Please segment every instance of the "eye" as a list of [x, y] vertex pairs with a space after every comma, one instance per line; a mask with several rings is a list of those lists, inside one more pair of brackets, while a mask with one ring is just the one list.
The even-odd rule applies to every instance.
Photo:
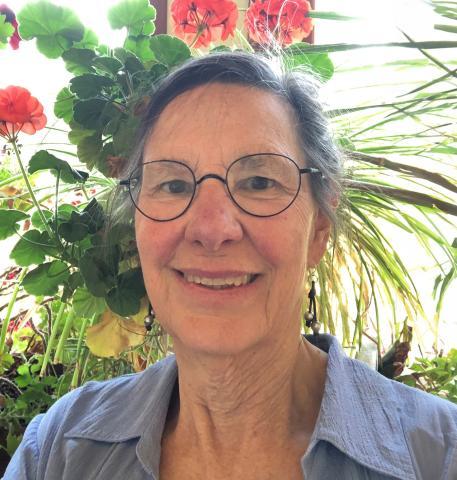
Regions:
[[179, 194], [192, 193], [193, 189], [192, 185], [188, 182], [181, 180], [172, 180], [163, 183], [159, 185], [159, 190], [163, 190], [166, 193], [175, 194]]
[[257, 176], [253, 176], [255, 177], [250, 177], [238, 182], [238, 187], [246, 190], [259, 191], [264, 190], [275, 187], [277, 182], [274, 180], [265, 177]]

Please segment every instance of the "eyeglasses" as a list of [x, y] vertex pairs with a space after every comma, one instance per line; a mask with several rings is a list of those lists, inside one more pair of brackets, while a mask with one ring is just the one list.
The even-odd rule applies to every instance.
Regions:
[[294, 202], [300, 191], [302, 174], [316, 174], [323, 178], [322, 172], [315, 168], [301, 168], [289, 157], [274, 153], [260, 153], [252, 155], [247, 155], [235, 160], [227, 169], [225, 179], [218, 175], [209, 173], [197, 180], [191, 168], [183, 162], [171, 160], [159, 160], [144, 163], [135, 168], [127, 180], [121, 180], [119, 184], [126, 187], [135, 206], [144, 216], [156, 221], [171, 221], [183, 215], [189, 208], [195, 196], [197, 188], [204, 180], [212, 178], [221, 181], [227, 188], [230, 198], [242, 211], [257, 217], [268, 217], [276, 215], [284, 211]]

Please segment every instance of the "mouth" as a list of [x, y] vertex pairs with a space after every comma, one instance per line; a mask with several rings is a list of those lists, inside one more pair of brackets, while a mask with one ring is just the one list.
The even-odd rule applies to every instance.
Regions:
[[180, 277], [187, 283], [193, 285], [209, 290], [232, 290], [241, 288], [250, 285], [256, 281], [260, 274], [250, 273], [231, 277], [219, 278], [211, 278], [185, 273], [178, 270], [175, 270]]

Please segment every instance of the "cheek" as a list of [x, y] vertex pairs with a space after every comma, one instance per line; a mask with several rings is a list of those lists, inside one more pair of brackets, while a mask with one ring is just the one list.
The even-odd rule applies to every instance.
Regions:
[[172, 257], [174, 252], [178, 237], [174, 229], [165, 223], [154, 222], [141, 216], [137, 215], [135, 219], [135, 230], [136, 240], [143, 272], [146, 278], [151, 275], [158, 274], [157, 270], [168, 263]]

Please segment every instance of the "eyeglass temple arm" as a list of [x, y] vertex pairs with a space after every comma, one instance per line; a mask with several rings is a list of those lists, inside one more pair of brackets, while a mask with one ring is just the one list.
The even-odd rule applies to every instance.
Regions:
[[319, 169], [310, 167], [311, 168], [305, 168], [299, 169], [300, 174], [306, 174], [304, 173], [315, 174], [319, 174], [323, 180], [325, 177], [321, 171]]

